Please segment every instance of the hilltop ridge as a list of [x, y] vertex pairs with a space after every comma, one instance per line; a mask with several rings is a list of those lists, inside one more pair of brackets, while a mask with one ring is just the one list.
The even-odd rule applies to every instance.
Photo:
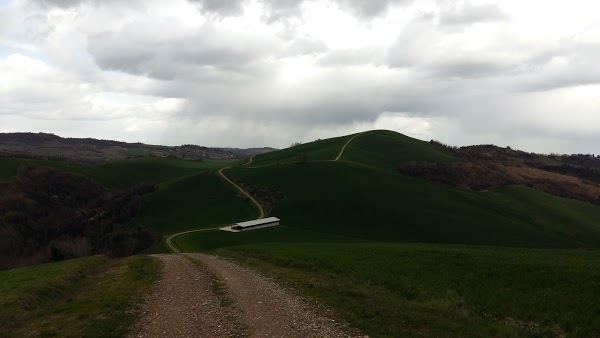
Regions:
[[239, 148], [218, 148], [187, 144], [179, 146], [168, 146], [144, 144], [139, 142], [131, 143], [119, 141], [88, 138], [64, 138], [50, 133], [37, 133], [20, 132], [16, 133], [0, 133], [0, 156], [7, 157], [24, 157], [57, 160], [65, 160], [87, 164], [97, 164], [115, 160], [147, 156], [172, 157], [191, 160], [243, 158], [274, 150], [268, 147], [243, 149]]

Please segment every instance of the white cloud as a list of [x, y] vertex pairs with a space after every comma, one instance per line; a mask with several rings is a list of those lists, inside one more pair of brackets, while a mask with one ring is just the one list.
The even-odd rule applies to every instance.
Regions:
[[598, 5], [588, 1], [535, 3], [513, 0], [417, 1], [290, 0], [186, 1], [19, 0], [0, 7], [0, 121], [3, 131], [37, 128], [70, 136], [122, 137], [156, 143], [196, 143], [210, 145], [288, 146], [292, 141], [306, 141], [369, 128], [393, 129], [420, 138], [433, 138], [456, 144], [479, 142], [517, 142], [516, 146], [544, 151], [589, 151], [600, 143], [598, 88], [600, 81], [600, 24], [597, 19]]

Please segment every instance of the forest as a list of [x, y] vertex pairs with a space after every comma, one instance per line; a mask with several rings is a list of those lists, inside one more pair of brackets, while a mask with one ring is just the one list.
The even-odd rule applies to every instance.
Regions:
[[16, 177], [0, 187], [0, 269], [5, 269], [97, 254], [119, 257], [138, 253], [149, 247], [159, 239], [157, 235], [139, 227], [135, 229], [126, 228], [125, 223], [140, 211], [142, 204], [142, 195], [154, 191], [156, 186], [152, 183], [145, 183], [126, 189], [108, 189], [95, 181], [79, 175], [44, 166], [26, 165], [18, 168]]
[[398, 171], [403, 174], [427, 179], [471, 190], [480, 191], [511, 184], [523, 185], [555, 195], [600, 205], [600, 158], [590, 154], [560, 155], [554, 154], [549, 155], [530, 153], [514, 150], [509, 147], [503, 148], [493, 145], [484, 145], [460, 147], [450, 147], [436, 141], [431, 142], [459, 159], [455, 162], [446, 163], [422, 162], [412, 161], [399, 166]]

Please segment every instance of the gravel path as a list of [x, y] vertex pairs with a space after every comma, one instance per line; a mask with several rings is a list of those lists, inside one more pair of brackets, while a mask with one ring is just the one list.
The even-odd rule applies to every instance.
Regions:
[[275, 283], [250, 270], [216, 257], [202, 254], [162, 254], [153, 256], [161, 260], [163, 270], [160, 278], [140, 309], [140, 318], [129, 337], [287, 337], [291, 338], [330, 337], [344, 337], [359, 336], [351, 333], [346, 326], [333, 320], [317, 314], [315, 308], [297, 296], [291, 294]]
[[170, 254], [152, 255], [160, 260], [163, 267], [162, 275], [156, 284], [154, 289], [146, 298], [140, 310], [141, 314], [141, 319], [136, 325], [130, 337], [228, 337], [247, 336], [244, 328], [237, 319], [241, 315], [235, 308], [227, 303], [215, 288], [210, 274], [194, 265], [189, 259], [181, 255]]
[[247, 334], [253, 337], [345, 337], [353, 336], [343, 325], [325, 317], [318, 315], [314, 308], [299, 297], [291, 294], [275, 283], [250, 270], [216, 257], [196, 253], [187, 255], [200, 261], [217, 275], [226, 285], [231, 297], [242, 312], [242, 321], [248, 329]]

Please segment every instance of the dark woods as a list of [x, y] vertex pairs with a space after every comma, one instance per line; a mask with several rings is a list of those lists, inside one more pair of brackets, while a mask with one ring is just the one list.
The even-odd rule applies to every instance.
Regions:
[[96, 254], [103, 254], [111, 256], [124, 256], [134, 254], [148, 248], [158, 238], [144, 229], [125, 229], [122, 225], [139, 212], [142, 204], [142, 195], [155, 189], [154, 184], [142, 184], [126, 190], [109, 190], [92, 180], [81, 176], [51, 168], [38, 166], [25, 166], [18, 168], [17, 177], [0, 188], [0, 269], [4, 269]]
[[555, 195], [600, 205], [600, 158], [593, 155], [580, 154], [576, 155], [543, 155], [489, 145], [471, 146], [458, 148], [447, 146], [436, 141], [430, 141], [459, 159], [455, 162], [447, 163], [417, 162], [404, 163], [397, 168], [399, 172], [406, 175], [425, 178], [431, 180], [471, 190], [479, 191], [510, 184], [523, 185]]

